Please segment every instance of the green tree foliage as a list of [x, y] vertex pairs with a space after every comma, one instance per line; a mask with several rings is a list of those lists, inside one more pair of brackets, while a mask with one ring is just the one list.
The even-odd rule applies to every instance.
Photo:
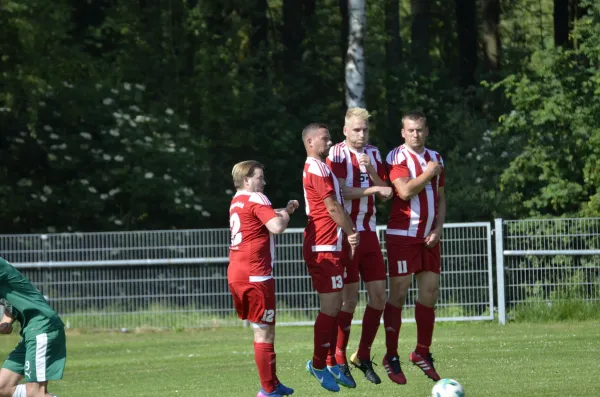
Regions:
[[[329, 124], [335, 142], [340, 141], [345, 108], [344, 89], [345, 19], [339, 0], [305, 1], [280, 0], [243, 2], [208, 0], [107, 1], [79, 2], [59, 0], [53, 2], [0, 0], [0, 220], [3, 232], [142, 229], [226, 226], [232, 187], [230, 172], [234, 163], [252, 158], [266, 163], [267, 194], [275, 206], [282, 206], [291, 198], [302, 200], [301, 171], [305, 157], [299, 133], [308, 122], [319, 121]], [[418, 49], [427, 66], [413, 58], [411, 0], [367, 3], [365, 98], [372, 114], [371, 137], [384, 154], [402, 142], [397, 117], [406, 110], [425, 110], [432, 128], [430, 146], [442, 153], [447, 166], [448, 221], [487, 220], [494, 216], [525, 216], [573, 214], [598, 215], [598, 138], [598, 37], [592, 13], [578, 22], [573, 34], [573, 49], [553, 50], [552, 0], [502, 0], [500, 20], [501, 63], [491, 80], [503, 80], [493, 92], [488, 85], [477, 84], [487, 77], [481, 50], [471, 87], [461, 88], [460, 49], [454, 1], [427, 1], [430, 24], [425, 47]], [[378, 222], [385, 223], [389, 204], [381, 204]], [[303, 210], [293, 216], [293, 226], [304, 226]], [[400, 13], [398, 18], [386, 18], [386, 10]], [[391, 46], [392, 29], [400, 31]]]
[[497, 138], [507, 141], [506, 150], [513, 159], [501, 178], [501, 189], [508, 204], [506, 213], [513, 217], [542, 216], [596, 216], [600, 215], [600, 108], [600, 26], [600, 6], [596, 4], [590, 7], [588, 14], [576, 21], [572, 35], [578, 44], [575, 48], [566, 50], [551, 47], [534, 52], [523, 72], [509, 76], [496, 87], [505, 91], [513, 110], [502, 116]]

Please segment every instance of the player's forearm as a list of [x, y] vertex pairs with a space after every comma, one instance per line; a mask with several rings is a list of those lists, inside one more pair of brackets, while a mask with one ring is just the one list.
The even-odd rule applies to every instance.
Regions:
[[399, 194], [400, 198], [407, 201], [413, 197], [421, 192], [430, 181], [434, 175], [427, 173], [422, 173], [419, 177], [410, 180], [406, 183], [402, 184], [398, 183], [394, 183], [395, 187]]
[[375, 186], [377, 186], [384, 187], [389, 186], [378, 174], [374, 167], [370, 166], [372, 167], [367, 167], [367, 170], [372, 181]]
[[378, 190], [376, 186], [365, 188], [360, 188], [345, 186], [343, 186], [342, 189], [343, 198], [346, 200], [351, 200], [369, 196], [378, 192]]
[[342, 206], [338, 202], [334, 202], [334, 203], [328, 210], [331, 217], [336, 223], [337, 225], [341, 227], [344, 232], [348, 235], [354, 234], [354, 226], [350, 218]]

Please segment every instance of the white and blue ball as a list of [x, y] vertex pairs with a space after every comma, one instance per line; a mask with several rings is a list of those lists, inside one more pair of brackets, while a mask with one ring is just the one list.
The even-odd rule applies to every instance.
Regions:
[[457, 381], [453, 379], [442, 379], [434, 385], [432, 390], [431, 397], [465, 397], [465, 393], [463, 388], [461, 384]]

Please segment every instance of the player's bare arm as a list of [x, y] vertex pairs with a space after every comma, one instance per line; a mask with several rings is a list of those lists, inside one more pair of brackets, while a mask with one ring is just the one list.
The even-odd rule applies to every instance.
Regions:
[[445, 199], [444, 186], [439, 187], [438, 191], [437, 214], [435, 224], [431, 231], [425, 238], [425, 247], [431, 248], [438, 244], [442, 235], [443, 231], [443, 225], [445, 220], [446, 212], [446, 203]]
[[358, 158], [359, 164], [364, 166], [372, 181], [375, 186], [386, 187], [390, 186], [382, 179], [381, 179], [377, 171], [371, 162], [370, 157], [366, 153], [362, 153]]
[[290, 200], [285, 208], [277, 209], [274, 211], [277, 213], [283, 212], [287, 212], [290, 215], [292, 215], [299, 206], [299, 202], [296, 200]]
[[13, 329], [12, 324], [15, 320], [9, 310], [5, 309], [2, 320], [1, 319], [0, 326], [0, 334], [9, 334], [11, 333]]
[[380, 195], [388, 197], [383, 200], [389, 199], [392, 195], [392, 188], [386, 185], [384, 186], [373, 186], [365, 188], [351, 187], [345, 185], [345, 178], [337, 178], [339, 183], [342, 188], [342, 194], [344, 199], [347, 200], [359, 199], [365, 197], [375, 194], [379, 197]]
[[353, 224], [351, 219], [342, 206], [333, 196], [329, 196], [324, 199], [324, 203], [331, 217], [336, 223], [337, 225], [341, 227], [348, 237], [348, 240], [351, 246], [354, 247], [358, 246], [359, 242], [359, 233], [355, 231], [355, 228]]
[[392, 182], [400, 198], [407, 201], [421, 192], [430, 181], [433, 178], [441, 173], [441, 165], [435, 161], [430, 161], [421, 175], [411, 180], [409, 177], [397, 178]]
[[277, 216], [269, 220], [265, 225], [270, 233], [276, 234], [280, 234], [284, 232], [288, 225], [289, 224], [290, 216], [285, 210], [280, 212], [276, 212]]

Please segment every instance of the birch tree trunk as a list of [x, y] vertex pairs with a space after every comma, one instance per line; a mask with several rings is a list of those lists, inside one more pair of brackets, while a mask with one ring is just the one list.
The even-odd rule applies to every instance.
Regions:
[[348, 49], [346, 54], [345, 77], [345, 82], [346, 104], [348, 108], [355, 107], [366, 107], [365, 100], [365, 70], [364, 49], [363, 44], [366, 31], [366, 7], [365, 0], [348, 0], [349, 21], [348, 44]]

